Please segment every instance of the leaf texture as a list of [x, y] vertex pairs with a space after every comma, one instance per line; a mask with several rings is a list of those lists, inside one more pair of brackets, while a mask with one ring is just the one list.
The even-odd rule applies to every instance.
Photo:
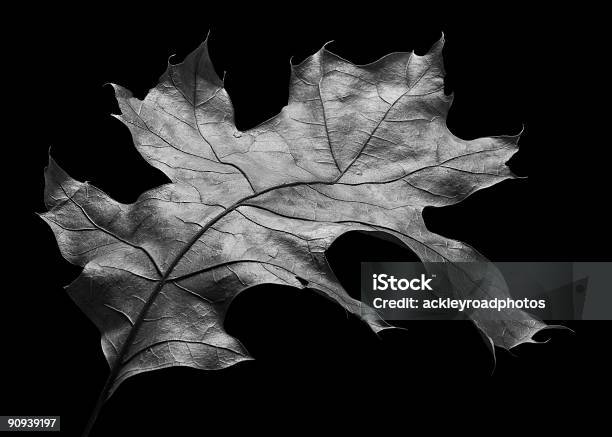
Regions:
[[[141, 101], [119, 85], [114, 86], [122, 114], [117, 117], [130, 129], [136, 147], [147, 162], [164, 173], [172, 182], [142, 194], [134, 204], [120, 204], [92, 185], [71, 179], [51, 158], [46, 171], [45, 199], [48, 210], [42, 217], [52, 228], [64, 258], [85, 268], [66, 290], [102, 332], [102, 348], [111, 368], [107, 397], [126, 379], [141, 372], [174, 366], [217, 370], [250, 358], [242, 344], [223, 330], [223, 318], [233, 298], [247, 288], [264, 282], [304, 288], [303, 282], [363, 319], [375, 332], [389, 327], [373, 310], [346, 294], [326, 261], [324, 252], [339, 235], [353, 230], [386, 232], [398, 238], [425, 262], [461, 263], [487, 260], [469, 245], [437, 235], [426, 228], [422, 215], [423, 207], [454, 205], [474, 192], [515, 176], [505, 164], [517, 150], [518, 135], [463, 140], [453, 136], [444, 123], [453, 98], [443, 92], [442, 38], [423, 57], [412, 53], [393, 53], [369, 65], [356, 66], [323, 48], [298, 65], [292, 66], [289, 102], [278, 115], [249, 131], [237, 131], [231, 100], [211, 64], [206, 41], [178, 65], [169, 64], [158, 85]], [[470, 315], [492, 346], [510, 348], [528, 341], [546, 325], [519, 311], [509, 310], [495, 321], [476, 311]], [[461, 287], [486, 297], [507, 297], [504, 281], [496, 272], [462, 272]]]

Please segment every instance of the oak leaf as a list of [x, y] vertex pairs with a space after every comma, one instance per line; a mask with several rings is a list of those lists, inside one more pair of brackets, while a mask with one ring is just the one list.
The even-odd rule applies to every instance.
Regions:
[[[126, 379], [141, 372], [175, 366], [217, 370], [251, 358], [241, 343], [224, 331], [223, 321], [229, 305], [240, 292], [257, 284], [270, 283], [317, 290], [363, 320], [376, 332], [390, 327], [372, 309], [350, 297], [337, 280], [325, 259], [325, 251], [338, 236], [351, 230], [384, 232], [399, 239], [425, 262], [486, 262], [485, 258], [468, 245], [428, 231], [421, 213], [426, 206], [449, 206], [480, 190], [514, 176], [505, 164], [517, 150], [518, 135], [463, 140], [455, 137], [444, 123], [453, 98], [443, 92], [442, 38], [423, 57], [412, 53], [393, 53], [365, 66], [354, 65], [323, 48], [291, 69], [289, 101], [277, 116], [248, 131], [237, 130], [231, 101], [211, 63], [206, 41], [178, 65], [169, 64], [158, 85], [141, 101], [119, 85], [114, 86], [122, 114], [117, 117], [130, 129], [136, 147], [147, 162], [164, 173], [172, 182], [143, 193], [134, 204], [120, 204], [92, 185], [71, 179], [51, 158], [46, 171], [45, 202], [49, 211], [41, 216], [51, 226], [64, 258], [85, 268], [66, 290], [102, 332], [102, 348], [112, 370], [102, 398], [102, 402]], [[527, 341], [546, 325], [523, 313], [508, 310], [505, 319], [490, 320], [476, 311], [470, 315], [492, 345], [510, 348]], [[502, 283], [480, 283], [480, 278], [468, 278], [486, 296], [507, 296]]]

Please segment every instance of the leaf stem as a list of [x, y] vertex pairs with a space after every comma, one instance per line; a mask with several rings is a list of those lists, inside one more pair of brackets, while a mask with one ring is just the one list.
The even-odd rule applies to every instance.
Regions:
[[88, 421], [84, 430], [81, 437], [88, 437], [93, 427], [97, 420], [99, 414], [105, 402], [106, 398], [114, 380], [115, 379], [120, 368], [120, 366], [114, 366], [111, 370], [111, 372], [107, 378], [105, 384], [98, 397], [95, 406], [90, 415]]

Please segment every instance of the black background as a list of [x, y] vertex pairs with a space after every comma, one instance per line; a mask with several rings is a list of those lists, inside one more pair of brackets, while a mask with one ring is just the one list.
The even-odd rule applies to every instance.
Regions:
[[[297, 63], [332, 39], [330, 50], [355, 63], [367, 63], [395, 50], [423, 53], [444, 33], [448, 90], [456, 94], [447, 125], [460, 138], [517, 133], [525, 126], [520, 152], [509, 163], [516, 173], [529, 179], [508, 181], [473, 195], [457, 206], [426, 210], [425, 218], [430, 230], [471, 244], [492, 261], [611, 260], [604, 240], [605, 174], [595, 169], [605, 149], [599, 111], [592, 103], [605, 85], [592, 47], [598, 36], [588, 34], [591, 17], [572, 11], [535, 12], [512, 6], [458, 13], [440, 10], [408, 11], [382, 3], [366, 10], [328, 15], [322, 7], [311, 10], [303, 5], [271, 11], [266, 20], [248, 12], [237, 19], [237, 5], [227, 4], [225, 12], [168, 4], [147, 12], [104, 7], [88, 10], [40, 10], [30, 13], [24, 25], [27, 31], [7, 69], [13, 80], [5, 84], [5, 90], [19, 93], [18, 119], [5, 129], [14, 132], [13, 147], [24, 153], [12, 182], [21, 186], [17, 202], [25, 202], [24, 233], [16, 232], [18, 280], [6, 290], [22, 302], [1, 307], [4, 321], [8, 321], [3, 364], [2, 414], [60, 414], [66, 435], [81, 431], [108, 373], [96, 329], [62, 290], [81, 270], [62, 259], [50, 230], [34, 213], [43, 211], [43, 174], [49, 146], [56, 161], [76, 179], [90, 181], [120, 202], [132, 202], [144, 191], [167, 181], [163, 175], [144, 162], [133, 146], [127, 128], [109, 115], [118, 111], [109, 82], [121, 84], [141, 98], [155, 85], [172, 53], [178, 61], [197, 46], [211, 30], [210, 53], [219, 75], [226, 73], [226, 86], [236, 109], [236, 126], [244, 131], [273, 116], [286, 104], [290, 57]], [[237, 297], [226, 320], [227, 331], [241, 340], [256, 360], [217, 372], [176, 369], [153, 372], [129, 379], [105, 405], [93, 435], [116, 435], [117, 430], [146, 436], [161, 426], [177, 427], [172, 435], [191, 435], [214, 422], [233, 426], [274, 422], [289, 411], [301, 421], [319, 420], [325, 414], [340, 423], [353, 420], [338, 411], [347, 406], [354, 418], [398, 396], [409, 397], [428, 391], [450, 397], [472, 391], [474, 381], [489, 377], [493, 367], [492, 358], [474, 325], [460, 322], [412, 322], [406, 331], [385, 332], [378, 338], [365, 325], [316, 293], [283, 287], [258, 286]], [[576, 333], [547, 331], [540, 339], [552, 339], [544, 345], [522, 345], [510, 353], [497, 350], [497, 365], [491, 382], [516, 381], [511, 391], [544, 392], [547, 387], [578, 387], [594, 376], [609, 381], [609, 324], [601, 322], [567, 322]], [[413, 253], [367, 235], [347, 234], [336, 241], [328, 253], [329, 261], [350, 294], [357, 294], [360, 260], [414, 260]], [[446, 388], [415, 388], [419, 382], [446, 383]]]

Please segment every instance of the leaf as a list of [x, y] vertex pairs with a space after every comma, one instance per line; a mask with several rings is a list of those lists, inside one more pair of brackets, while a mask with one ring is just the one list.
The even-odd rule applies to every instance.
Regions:
[[[42, 215], [55, 234], [61, 252], [68, 261], [84, 267], [82, 274], [68, 287], [68, 293], [102, 332], [102, 347], [112, 371], [102, 401], [126, 379], [141, 372], [180, 365], [203, 369], [220, 369], [251, 358], [240, 342], [223, 331], [223, 319], [233, 298], [246, 288], [263, 283], [283, 284], [301, 288], [307, 286], [330, 298], [378, 331], [389, 327], [374, 311], [346, 294], [326, 261], [324, 252], [339, 235], [352, 230], [382, 231], [398, 238], [425, 262], [487, 261], [469, 245], [429, 232], [421, 215], [424, 207], [453, 205], [479, 190], [514, 177], [505, 164], [517, 150], [518, 136], [487, 137], [468, 141], [455, 137], [444, 124], [453, 97], [443, 94], [442, 38], [423, 57], [412, 53], [393, 53], [369, 65], [356, 66], [323, 48], [298, 65], [292, 66], [289, 102], [277, 116], [246, 132], [237, 130], [229, 96], [214, 71], [205, 42], [176, 66], [169, 64], [158, 85], [141, 101], [119, 85], [114, 86], [122, 114], [117, 117], [130, 129], [137, 149], [147, 162], [167, 175], [171, 182], [142, 194], [134, 204], [120, 204], [92, 185], [71, 179], [51, 158], [46, 171], [45, 201], [49, 211]], [[470, 315], [492, 345], [510, 348], [528, 341], [546, 325], [521, 312], [509, 310], [501, 320], [490, 320], [478, 312]], [[465, 289], [486, 296], [508, 296], [502, 279], [495, 275], [484, 284], [482, 272], [466, 272]]]

